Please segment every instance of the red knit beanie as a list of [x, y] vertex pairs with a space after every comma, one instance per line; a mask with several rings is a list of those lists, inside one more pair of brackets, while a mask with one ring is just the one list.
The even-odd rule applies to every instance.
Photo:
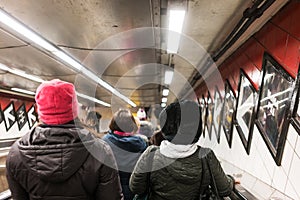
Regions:
[[52, 125], [59, 124], [64, 124], [73, 120], [78, 116], [78, 104], [75, 89], [73, 84], [59, 80], [60, 79], [53, 79], [55, 80], [47, 81], [43, 82], [37, 89], [35, 98], [37, 105], [38, 109], [38, 113], [41, 121], [46, 124]]

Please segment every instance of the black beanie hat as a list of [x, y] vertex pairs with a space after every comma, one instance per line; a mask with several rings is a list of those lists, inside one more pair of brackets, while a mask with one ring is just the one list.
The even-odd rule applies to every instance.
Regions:
[[169, 141], [175, 144], [191, 144], [197, 142], [200, 136], [202, 131], [201, 110], [197, 103], [193, 101], [187, 100], [182, 101], [173, 103], [168, 106], [160, 113], [159, 117], [162, 133], [164, 138]]

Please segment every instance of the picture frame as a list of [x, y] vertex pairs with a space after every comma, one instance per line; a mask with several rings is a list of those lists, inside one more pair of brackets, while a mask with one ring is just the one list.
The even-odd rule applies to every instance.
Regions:
[[218, 144], [219, 142], [220, 144], [220, 132], [222, 121], [222, 116], [223, 104], [222, 97], [220, 91], [219, 91], [217, 86], [215, 87], [214, 104], [213, 125], [215, 132]]
[[3, 110], [2, 112], [1, 106], [0, 104], [0, 124], [4, 121]]
[[208, 90], [207, 103], [207, 108], [206, 123], [208, 135], [210, 140], [211, 140], [212, 136], [211, 133], [212, 135], [212, 131], [213, 115], [214, 105], [211, 97], [209, 92]]
[[[10, 102], [3, 110], [3, 116], [5, 124], [6, 130], [7, 131], [9, 131], [12, 126], [17, 122], [16, 118], [16, 114], [15, 107], [13, 102]], [[8, 117], [5, 116], [7, 115]]]
[[294, 84], [294, 80], [275, 59], [270, 56], [269, 54], [265, 53], [263, 60], [263, 76], [260, 89], [259, 100], [256, 115], [256, 120], [255, 122], [269, 150], [277, 165], [280, 166], [286, 139], [289, 124], [290, 114], [290, 107]]
[[201, 98], [200, 101], [198, 97], [198, 102], [200, 106], [201, 110], [201, 114], [202, 126], [202, 134], [204, 138], [205, 136], [205, 130], [206, 120], [207, 108], [205, 98], [203, 94]]
[[298, 133], [300, 136], [300, 108], [299, 104], [300, 94], [300, 67], [299, 65], [298, 74], [297, 76], [295, 88], [293, 94], [293, 99], [291, 109], [292, 107], [292, 114], [291, 123]]
[[225, 135], [230, 148], [231, 148], [232, 144], [232, 136], [233, 132], [234, 120], [236, 105], [236, 98], [235, 93], [233, 89], [230, 84], [229, 80], [227, 78], [225, 81], [225, 94], [224, 98], [223, 109], [222, 124]]
[[257, 107], [258, 93], [247, 74], [241, 69], [240, 72], [240, 78], [238, 88], [238, 95], [237, 99], [235, 117], [234, 117], [237, 130], [243, 145], [248, 155], [250, 154], [250, 149], [252, 138], [254, 126], [256, 107]]
[[28, 119], [26, 109], [24, 102], [18, 109], [16, 112], [16, 114], [19, 130], [20, 130], [28, 123]]

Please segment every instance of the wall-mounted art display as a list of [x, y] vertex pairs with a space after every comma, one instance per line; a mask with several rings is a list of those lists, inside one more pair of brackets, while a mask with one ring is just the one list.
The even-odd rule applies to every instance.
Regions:
[[300, 136], [300, 108], [299, 104], [300, 94], [300, 66], [299, 69], [298, 73], [296, 86], [294, 91], [293, 96], [292, 116], [292, 120], [291, 120], [293, 125], [297, 131]]
[[214, 105], [209, 92], [208, 91], [207, 102], [207, 110], [206, 123], [209, 139], [211, 139], [213, 118], [213, 115]]
[[222, 120], [222, 111], [223, 107], [221, 94], [220, 93], [217, 87], [215, 87], [214, 103], [214, 107], [213, 124], [216, 136], [218, 143], [220, 143], [220, 131]]
[[236, 99], [235, 94], [228, 80], [226, 80], [225, 85], [225, 93], [223, 106], [223, 110], [222, 123], [225, 135], [228, 142], [230, 149], [231, 147], [232, 141], [232, 137], [234, 121], [233, 118], [234, 120], [236, 105]]
[[289, 122], [288, 116], [289, 114], [291, 101], [293, 90], [294, 79], [269, 55], [265, 53], [263, 61], [263, 77], [260, 89], [259, 100], [257, 112], [256, 117], [256, 124], [261, 134], [277, 165], [280, 165], [287, 134]]
[[202, 132], [204, 138], [205, 136], [205, 130], [206, 118], [207, 110], [206, 103], [204, 95], [202, 95], [202, 98], [200, 100], [198, 99], [201, 110], [201, 114], [202, 126]]
[[20, 131], [25, 125], [28, 121], [27, 114], [25, 106], [25, 104], [22, 104], [18, 109], [16, 112], [17, 120], [19, 128]]
[[240, 78], [238, 89], [238, 94], [236, 112], [236, 118], [235, 116], [237, 130], [240, 137], [242, 141], [244, 147], [248, 155], [250, 153], [250, 149], [253, 131], [254, 125], [255, 115], [258, 97], [258, 94], [251, 82], [244, 71], [242, 70], [241, 69]]
[[3, 112], [0, 105], [0, 125], [2, 123], [4, 119], [3, 114]]
[[8, 104], [7, 107], [3, 109], [3, 115], [5, 123], [6, 131], [9, 131], [10, 129], [14, 124], [17, 120], [16, 119], [16, 115], [15, 108], [13, 102], [12, 102]]

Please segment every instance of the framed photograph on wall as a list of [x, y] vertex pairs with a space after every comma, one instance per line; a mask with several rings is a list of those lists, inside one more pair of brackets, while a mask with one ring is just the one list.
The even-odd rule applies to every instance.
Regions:
[[225, 135], [228, 142], [230, 149], [231, 147], [232, 141], [232, 137], [234, 121], [233, 118], [234, 120], [236, 105], [236, 99], [235, 94], [228, 80], [226, 80], [225, 83], [225, 93], [223, 106], [223, 110], [222, 123]]
[[251, 153], [250, 152], [250, 149], [253, 131], [254, 125], [255, 115], [258, 97], [258, 94], [255, 88], [251, 82], [249, 78], [243, 70], [241, 68], [240, 77], [238, 88], [238, 94], [236, 112], [235, 120], [236, 122], [236, 126], [237, 130], [247, 154]]
[[299, 66], [298, 72], [297, 81], [294, 91], [293, 95], [293, 99], [292, 104], [293, 102], [292, 109], [292, 118], [291, 120], [292, 124], [300, 136], [300, 108], [299, 104], [300, 94], [300, 68]]
[[220, 143], [220, 131], [222, 120], [222, 114], [223, 104], [222, 97], [216, 85], [215, 89], [214, 102], [214, 106], [213, 125], [215, 132], [218, 143]]
[[284, 70], [277, 61], [273, 59], [270, 55], [265, 53], [263, 61], [263, 78], [261, 83], [258, 106], [256, 116], [256, 124], [263, 138], [275, 161], [278, 166], [282, 163], [281, 162], [284, 146], [285, 145], [289, 122], [289, 114], [294, 83], [294, 79]]
[[198, 99], [201, 110], [201, 114], [202, 126], [202, 132], [204, 138], [205, 136], [205, 128], [206, 120], [207, 108], [205, 98], [203, 94], [202, 97], [203, 98]]
[[209, 139], [211, 140], [212, 129], [213, 117], [214, 105], [211, 97], [209, 92], [208, 90], [207, 103], [207, 108], [206, 123]]

